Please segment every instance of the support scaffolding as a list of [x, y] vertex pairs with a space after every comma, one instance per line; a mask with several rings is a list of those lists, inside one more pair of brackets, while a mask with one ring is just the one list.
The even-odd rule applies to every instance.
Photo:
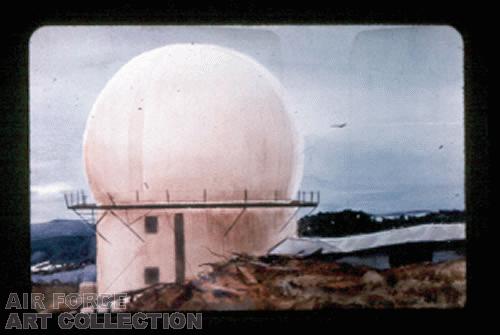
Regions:
[[[71, 210], [84, 222], [94, 225], [96, 234], [108, 243], [112, 243], [97, 230], [97, 226], [108, 214], [113, 216], [133, 234], [144, 243], [145, 242], [140, 235], [131, 228], [131, 225], [155, 210], [184, 209], [194, 210], [199, 209], [241, 209], [224, 234], [225, 238], [249, 208], [295, 208], [294, 213], [284, 223], [279, 232], [283, 231], [297, 214], [301, 208], [311, 208], [309, 215], [319, 206], [320, 192], [299, 191], [297, 199], [279, 199], [279, 191], [274, 191], [272, 200], [250, 200], [247, 190], [242, 191], [242, 200], [220, 201], [208, 201], [208, 193], [205, 188], [202, 192], [202, 200], [194, 201], [171, 201], [172, 194], [166, 189], [164, 193], [166, 201], [141, 201], [139, 191], [135, 192], [136, 203], [122, 204], [108, 192], [109, 203], [101, 204], [87, 202], [88, 197], [81, 191], [64, 194], [66, 207]], [[184, 221], [181, 213], [175, 213], [176, 265], [176, 283], [182, 283], [185, 278], [184, 231]], [[142, 215], [131, 222], [125, 222], [116, 212], [129, 210], [147, 210], [146, 214]]]

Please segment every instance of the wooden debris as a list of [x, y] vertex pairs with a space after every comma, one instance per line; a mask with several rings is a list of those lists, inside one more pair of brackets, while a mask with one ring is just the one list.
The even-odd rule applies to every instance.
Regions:
[[142, 296], [134, 291], [134, 297], [127, 306], [128, 311], [195, 310], [262, 310], [348, 308], [364, 308], [463, 307], [465, 303], [465, 259], [435, 264], [427, 263], [415, 264], [383, 271], [360, 266], [356, 267], [324, 259], [311, 257], [305, 258], [277, 256], [253, 257], [246, 255], [236, 255], [230, 259], [213, 265], [212, 270], [182, 285], [170, 284], [162, 284], [142, 290]]
[[239, 271], [242, 276], [244, 282], [249, 285], [257, 284], [258, 282], [254, 276], [249, 272], [247, 268], [241, 266], [237, 266], [238, 271]]

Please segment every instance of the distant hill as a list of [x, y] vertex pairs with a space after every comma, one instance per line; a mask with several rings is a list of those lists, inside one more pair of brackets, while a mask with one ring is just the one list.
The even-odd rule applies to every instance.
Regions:
[[450, 223], [465, 222], [465, 212], [458, 210], [441, 210], [436, 212], [420, 211], [399, 212], [384, 214], [371, 214], [360, 211], [355, 211], [348, 209], [337, 212], [322, 212], [301, 218], [298, 222], [298, 235], [306, 237], [338, 237], [352, 235], [369, 233], [398, 228], [408, 227], [421, 224], [430, 223]]
[[73, 263], [78, 264], [84, 262], [95, 263], [96, 250], [95, 231], [93, 226], [78, 220], [53, 220], [47, 223], [31, 224], [31, 265], [45, 261], [49, 261], [53, 264], [64, 263]]
[[31, 241], [36, 240], [50, 238], [54, 237], [69, 236], [95, 236], [95, 231], [94, 226], [86, 223], [80, 220], [65, 220], [57, 219], [44, 223], [38, 223], [30, 225], [31, 231]]

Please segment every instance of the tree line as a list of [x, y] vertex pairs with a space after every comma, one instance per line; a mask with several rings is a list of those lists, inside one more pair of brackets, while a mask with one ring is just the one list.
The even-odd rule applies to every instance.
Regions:
[[398, 217], [391, 216], [385, 217], [374, 215], [361, 211], [356, 211], [348, 209], [338, 212], [320, 212], [314, 215], [306, 216], [302, 218], [298, 221], [298, 236], [311, 237], [317, 236], [322, 237], [336, 237], [376, 232], [391, 229], [407, 227], [427, 223], [450, 223], [465, 222], [465, 212], [458, 210], [442, 210], [435, 212], [431, 212], [421, 216], [402, 214]]

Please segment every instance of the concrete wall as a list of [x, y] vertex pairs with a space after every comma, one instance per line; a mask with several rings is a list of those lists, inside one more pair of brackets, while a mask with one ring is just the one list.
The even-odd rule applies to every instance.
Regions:
[[280, 230], [293, 213], [294, 209], [246, 209], [229, 233], [225, 234], [238, 216], [242, 209], [213, 210], [157, 211], [147, 214], [158, 216], [158, 230], [156, 234], [146, 234], [143, 215], [147, 212], [141, 211], [115, 212], [119, 217], [145, 241], [143, 242], [113, 215], [108, 215], [98, 224], [98, 230], [111, 242], [108, 243], [99, 237], [97, 243], [97, 279], [98, 293], [114, 293], [137, 289], [147, 286], [144, 277], [144, 267], [159, 267], [160, 282], [175, 282], [175, 273], [174, 213], [184, 213], [184, 221], [186, 264], [186, 279], [191, 278], [200, 272], [209, 268], [200, 265], [204, 263], [216, 262], [223, 259], [219, 255], [230, 257], [232, 252], [247, 253], [255, 255], [264, 254], [273, 246], [287, 236], [293, 236], [296, 231], [296, 222], [292, 221], [281, 232]]

